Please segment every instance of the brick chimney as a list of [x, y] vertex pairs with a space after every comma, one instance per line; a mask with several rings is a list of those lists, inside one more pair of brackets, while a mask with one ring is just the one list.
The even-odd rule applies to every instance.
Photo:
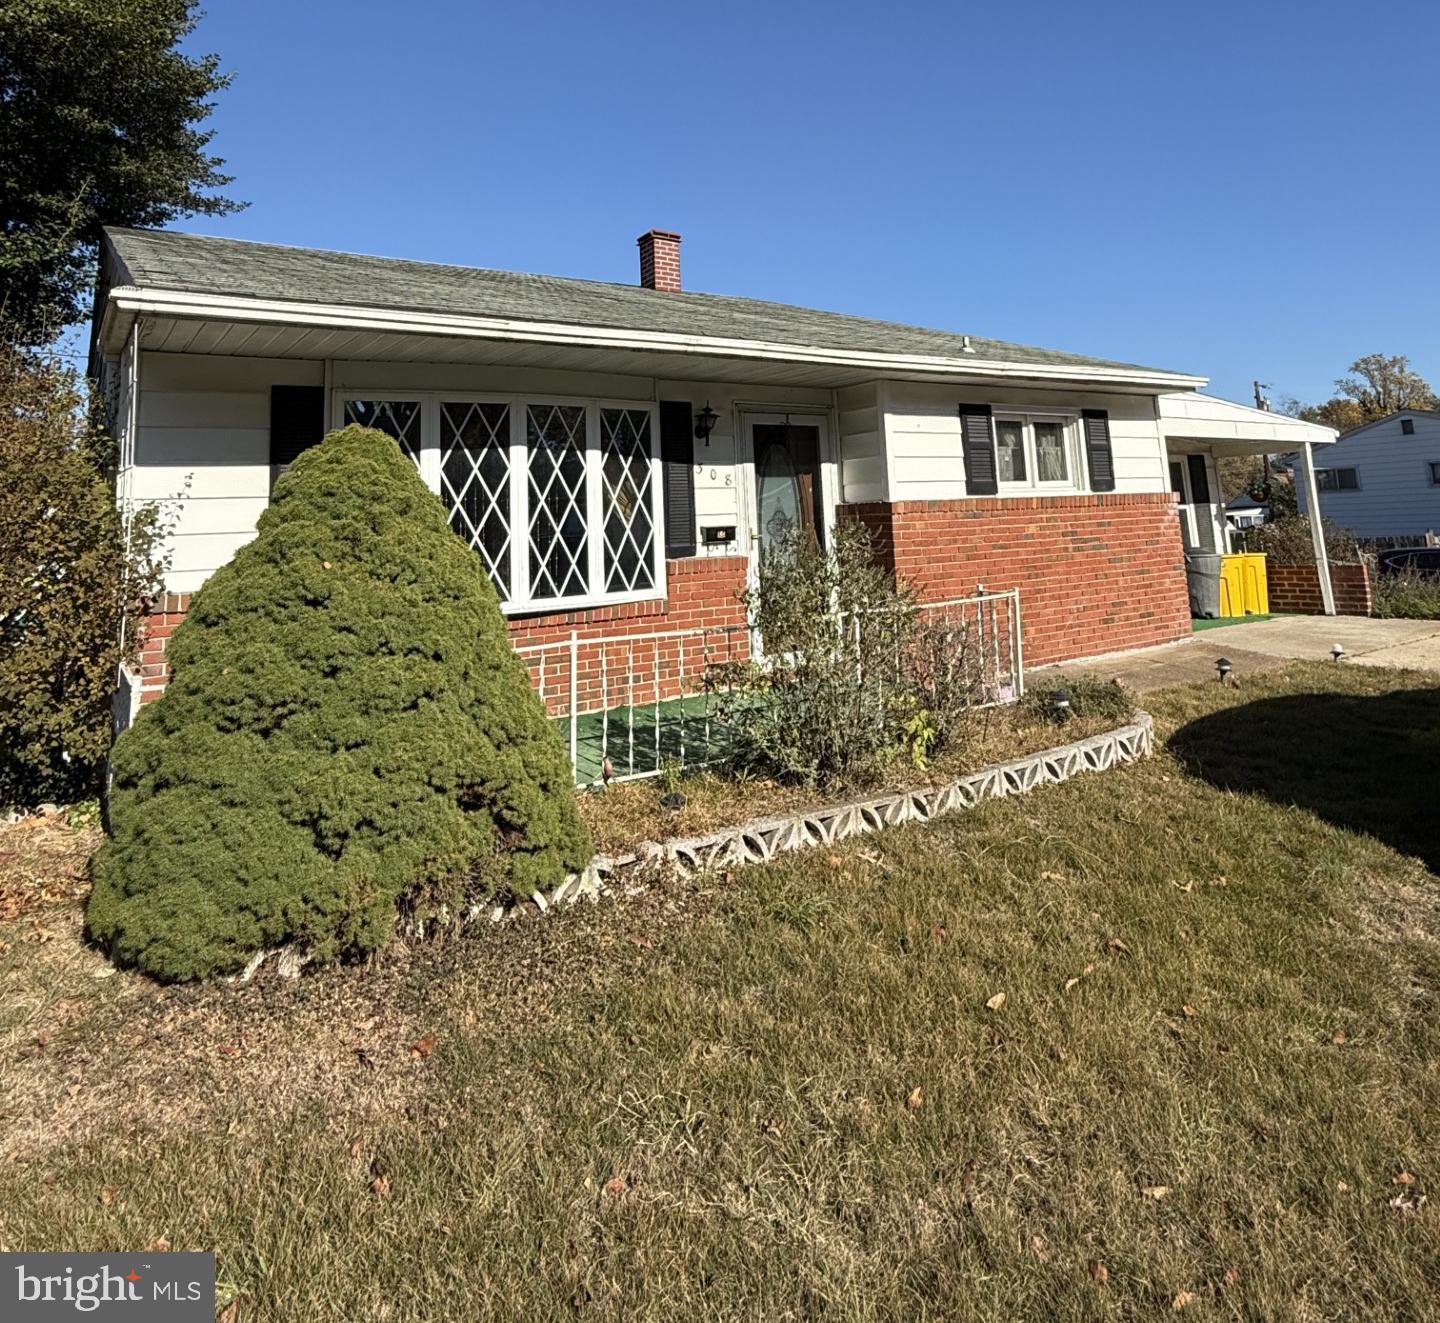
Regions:
[[653, 229], [637, 239], [640, 252], [640, 282], [643, 287], [666, 292], [679, 292], [681, 288], [679, 249], [682, 237], [677, 233]]

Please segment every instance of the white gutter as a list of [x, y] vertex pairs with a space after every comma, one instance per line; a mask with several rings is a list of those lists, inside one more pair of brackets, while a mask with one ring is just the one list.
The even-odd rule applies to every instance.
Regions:
[[112, 333], [111, 312], [122, 314], [124, 320], [137, 315], [455, 337], [483, 340], [659, 352], [866, 369], [882, 373], [929, 373], [943, 376], [1070, 381], [1170, 389], [1196, 389], [1209, 379], [1139, 368], [997, 362], [983, 359], [854, 351], [783, 343], [557, 323], [210, 295], [121, 286], [111, 289], [101, 330], [102, 343]]

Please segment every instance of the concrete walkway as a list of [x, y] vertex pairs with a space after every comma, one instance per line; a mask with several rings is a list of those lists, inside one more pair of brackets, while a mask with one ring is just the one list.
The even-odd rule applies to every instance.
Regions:
[[1403, 667], [1440, 672], [1440, 621], [1381, 620], [1358, 617], [1289, 616], [1208, 629], [1175, 643], [1041, 669], [1040, 673], [1084, 671], [1118, 679], [1138, 691], [1216, 678], [1215, 662], [1221, 655], [1231, 660], [1236, 676], [1279, 668], [1294, 660], [1331, 661], [1331, 649], [1337, 641], [1345, 650], [1345, 664]]

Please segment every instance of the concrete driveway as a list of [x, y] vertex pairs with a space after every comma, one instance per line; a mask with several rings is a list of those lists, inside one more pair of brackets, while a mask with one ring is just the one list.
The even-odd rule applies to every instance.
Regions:
[[1117, 678], [1137, 691], [1216, 678], [1215, 662], [1222, 655], [1231, 661], [1237, 676], [1278, 668], [1294, 660], [1329, 661], [1335, 642], [1345, 649], [1345, 664], [1402, 667], [1440, 672], [1440, 621], [1379, 620], [1360, 617], [1288, 616], [1207, 629], [1177, 643], [1044, 668], [1040, 673], [1084, 671]]

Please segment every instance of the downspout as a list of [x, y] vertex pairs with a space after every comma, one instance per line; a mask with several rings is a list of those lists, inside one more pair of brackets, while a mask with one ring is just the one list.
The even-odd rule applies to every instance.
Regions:
[[1303, 480], [1305, 484], [1306, 504], [1310, 519], [1312, 544], [1325, 616], [1336, 615], [1334, 595], [1322, 521], [1322, 516], [1317, 484], [1315, 476], [1311, 443], [1303, 441], [1300, 451], [1300, 461]]

